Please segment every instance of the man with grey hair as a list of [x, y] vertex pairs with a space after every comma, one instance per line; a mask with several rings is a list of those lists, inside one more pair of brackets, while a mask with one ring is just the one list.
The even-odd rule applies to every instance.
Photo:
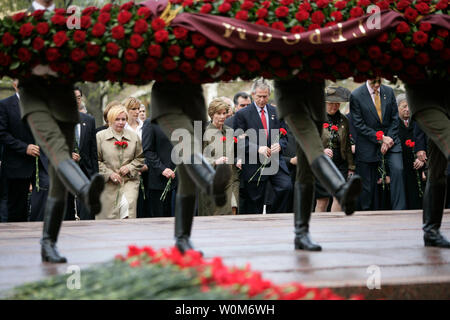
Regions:
[[[243, 162], [241, 174], [241, 183], [243, 187], [247, 191], [248, 199], [246, 203], [245, 213], [262, 213], [263, 211], [265, 193], [267, 182], [270, 181], [274, 191], [274, 201], [267, 213], [276, 213], [287, 212], [289, 196], [292, 190], [292, 186], [287, 166], [284, 161], [280, 161], [279, 157], [287, 147], [287, 137], [279, 133], [280, 129], [286, 130], [286, 126], [284, 122], [277, 117], [276, 108], [269, 104], [268, 101], [272, 90], [270, 85], [265, 79], [258, 79], [252, 85], [251, 92], [254, 102], [248, 106], [240, 110], [235, 114], [233, 128], [236, 130], [241, 129], [245, 132], [250, 129], [256, 131], [256, 142], [249, 138], [249, 135], [245, 136], [245, 161]], [[262, 164], [259, 156], [256, 163], [250, 163], [252, 153], [256, 152], [272, 162], [271, 166], [279, 168], [275, 174], [266, 174], [258, 171]], [[276, 137], [272, 137], [271, 130], [276, 130]], [[237, 137], [242, 133], [236, 132]], [[263, 134], [259, 134], [262, 130]]]

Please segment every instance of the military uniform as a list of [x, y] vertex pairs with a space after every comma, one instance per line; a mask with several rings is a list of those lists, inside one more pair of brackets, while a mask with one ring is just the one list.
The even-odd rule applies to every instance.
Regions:
[[428, 182], [425, 189], [423, 208], [423, 221], [424, 241], [426, 246], [433, 246], [450, 248], [450, 243], [439, 231], [441, 224], [445, 202], [447, 185], [446, 172], [447, 166], [450, 159], [450, 81], [438, 80], [431, 80], [427, 81], [405, 85], [408, 104], [412, 114], [412, 118], [417, 121], [420, 127], [429, 138], [428, 151]]

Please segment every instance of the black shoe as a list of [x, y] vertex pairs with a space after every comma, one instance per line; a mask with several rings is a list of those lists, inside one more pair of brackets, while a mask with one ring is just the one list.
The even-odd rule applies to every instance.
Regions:
[[322, 247], [319, 245], [312, 242], [310, 238], [309, 233], [305, 233], [301, 235], [296, 235], [294, 243], [296, 251], [297, 250], [316, 251], [321, 251]]
[[56, 244], [59, 232], [64, 216], [65, 211], [66, 201], [59, 201], [49, 196], [47, 199], [44, 215], [43, 234], [42, 238], [40, 242], [41, 246], [41, 256], [43, 262], [58, 263], [63, 263], [68, 262], [66, 258], [60, 255], [56, 248]]
[[362, 190], [362, 181], [359, 175], [354, 175], [350, 177], [350, 178], [341, 189], [337, 192], [336, 197], [340, 203], [341, 206], [346, 215], [352, 215], [356, 209], [357, 201], [358, 197]]
[[428, 232], [424, 234], [424, 243], [426, 247], [450, 248], [450, 242], [438, 231], [434, 230]]
[[[191, 231], [192, 227], [195, 208], [195, 203], [196, 197], [191, 195], [184, 195], [176, 194], [175, 215], [175, 245], [183, 255], [187, 250], [195, 250], [190, 240]], [[203, 255], [201, 251], [197, 251], [199, 252]]]
[[59, 254], [59, 253], [56, 247], [56, 243], [49, 239], [44, 240], [43, 238], [40, 242], [41, 244], [41, 254], [42, 260], [43, 262], [56, 263], [66, 263], [67, 259]]

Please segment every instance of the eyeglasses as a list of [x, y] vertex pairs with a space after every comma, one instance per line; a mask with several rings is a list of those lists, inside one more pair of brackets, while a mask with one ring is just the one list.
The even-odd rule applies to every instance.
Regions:
[[76, 99], [82, 99], [82, 96], [78, 96], [77, 94]]

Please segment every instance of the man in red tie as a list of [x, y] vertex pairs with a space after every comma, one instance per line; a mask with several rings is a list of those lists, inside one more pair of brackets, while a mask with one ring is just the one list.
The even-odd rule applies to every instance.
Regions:
[[[286, 130], [286, 126], [284, 122], [278, 118], [275, 107], [268, 103], [272, 90], [270, 85], [263, 79], [254, 81], [251, 92], [254, 102], [246, 107], [240, 110], [235, 114], [233, 128], [236, 130], [242, 129], [243, 131], [236, 132], [236, 136], [241, 136], [241, 133], [246, 133], [245, 150], [245, 160], [242, 166], [241, 179], [241, 183], [248, 194], [249, 202], [245, 211], [240, 213], [262, 213], [267, 182], [270, 181], [274, 192], [273, 204], [268, 211], [268, 213], [276, 213], [287, 212], [288, 202], [289, 197], [292, 190], [292, 184], [287, 166], [284, 161], [279, 161], [281, 155], [283, 151], [287, 146], [287, 137], [280, 133], [280, 129]], [[268, 162], [266, 169], [258, 171], [261, 166], [264, 162]], [[257, 159], [257, 161], [252, 161], [252, 157]]]

